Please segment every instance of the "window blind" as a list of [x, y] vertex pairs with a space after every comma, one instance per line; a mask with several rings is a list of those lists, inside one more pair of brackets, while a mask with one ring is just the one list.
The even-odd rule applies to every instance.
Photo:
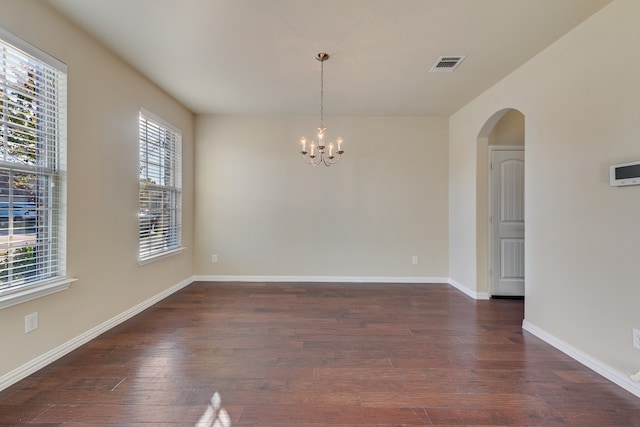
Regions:
[[0, 30], [0, 296], [64, 276], [64, 228], [65, 216], [61, 176], [64, 160], [63, 150], [66, 140], [66, 66], [48, 55], [5, 31]]
[[139, 114], [140, 154], [139, 228], [139, 260], [149, 259], [181, 247], [181, 131], [148, 112], [143, 110]]

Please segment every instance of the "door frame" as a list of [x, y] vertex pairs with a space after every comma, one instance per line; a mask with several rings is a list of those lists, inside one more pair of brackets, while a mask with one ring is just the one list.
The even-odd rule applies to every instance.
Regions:
[[[488, 235], [487, 260], [488, 264], [487, 268], [488, 278], [488, 288], [490, 297], [493, 297], [494, 292], [493, 285], [493, 267], [495, 248], [494, 246], [499, 244], [495, 238], [495, 228], [496, 226], [492, 219], [494, 214], [493, 210], [494, 200], [494, 194], [492, 182], [492, 160], [493, 152], [498, 151], [521, 151], [525, 152], [525, 145], [489, 145], [488, 148], [487, 168], [488, 206]], [[526, 153], [525, 155], [525, 163], [526, 161]]]

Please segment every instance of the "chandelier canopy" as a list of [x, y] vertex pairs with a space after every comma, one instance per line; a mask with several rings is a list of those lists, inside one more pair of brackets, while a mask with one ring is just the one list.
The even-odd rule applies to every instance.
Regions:
[[306, 163], [315, 166], [322, 163], [327, 167], [339, 161], [341, 156], [345, 151], [341, 149], [343, 143], [342, 138], [337, 138], [335, 145], [333, 141], [325, 142], [324, 112], [323, 100], [324, 102], [324, 87], [323, 74], [324, 62], [329, 59], [329, 54], [322, 52], [316, 55], [316, 59], [321, 62], [320, 85], [320, 124], [317, 135], [318, 139], [317, 143], [313, 139], [309, 144], [309, 153], [307, 150], [307, 141], [305, 137], [300, 140], [302, 147], [301, 153]]

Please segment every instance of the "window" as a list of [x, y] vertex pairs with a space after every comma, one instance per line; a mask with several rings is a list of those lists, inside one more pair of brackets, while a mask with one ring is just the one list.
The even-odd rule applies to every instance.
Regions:
[[139, 207], [139, 261], [143, 262], [152, 260], [181, 250], [181, 131], [149, 113], [143, 110], [139, 114], [140, 174]]
[[12, 305], [69, 287], [70, 280], [65, 280], [65, 251], [64, 240], [65, 208], [63, 172], [65, 159], [66, 131], [66, 65], [5, 31], [0, 30], [0, 308]]

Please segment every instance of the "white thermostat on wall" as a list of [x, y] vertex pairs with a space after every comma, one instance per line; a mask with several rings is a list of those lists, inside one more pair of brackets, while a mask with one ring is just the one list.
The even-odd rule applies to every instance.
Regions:
[[640, 161], [639, 161], [610, 165], [610, 186], [617, 186], [640, 185]]

